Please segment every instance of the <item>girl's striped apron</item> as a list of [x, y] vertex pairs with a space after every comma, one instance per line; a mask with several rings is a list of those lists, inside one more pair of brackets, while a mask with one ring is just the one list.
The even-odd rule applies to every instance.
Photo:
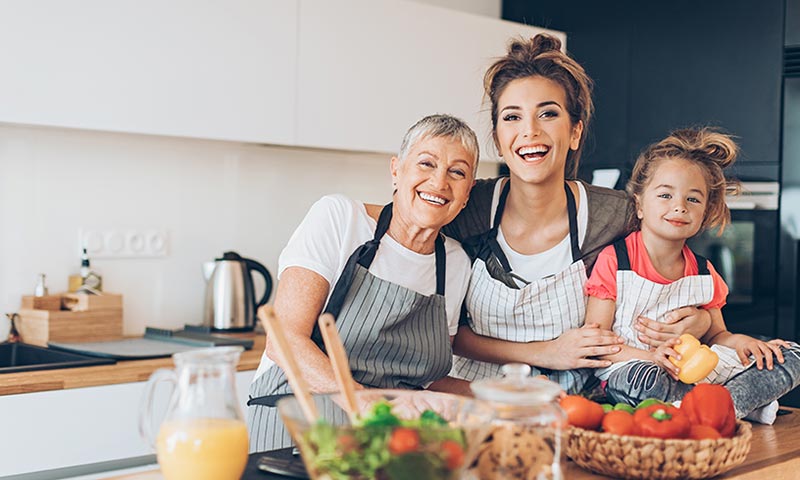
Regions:
[[[684, 277], [668, 284], [660, 284], [644, 278], [631, 269], [627, 246], [623, 238], [614, 243], [618, 263], [616, 308], [613, 331], [625, 340], [625, 344], [648, 351], [650, 346], [638, 340], [638, 333], [634, 328], [637, 318], [641, 316], [663, 322], [665, 314], [673, 310], [688, 306], [698, 306], [708, 304], [713, 299], [714, 291], [713, 279], [708, 268], [708, 263], [705, 258], [694, 253], [698, 266], [698, 274]], [[711, 347], [720, 357], [717, 367], [703, 382], [722, 384], [745, 369], [733, 348], [716, 345]], [[601, 380], [607, 380], [613, 371], [637, 360], [631, 360], [614, 364], [609, 367], [598, 369], [596, 373]]]
[[[585, 316], [586, 300], [583, 290], [587, 277], [578, 242], [577, 213], [574, 196], [569, 186], [565, 184], [569, 225], [569, 232], [573, 263], [564, 270], [554, 275], [531, 282], [526, 282], [512, 272], [508, 261], [496, 238], [509, 190], [509, 181], [503, 188], [494, 217], [492, 229], [483, 234], [464, 241], [465, 245], [474, 261], [465, 303], [469, 316], [469, 325], [476, 334], [516, 342], [546, 341], [555, 339], [566, 331], [583, 325]], [[455, 355], [450, 375], [470, 381], [501, 375], [501, 365], [473, 360]], [[543, 373], [571, 393], [579, 392], [593, 373], [591, 369], [583, 369], [559, 371], [533, 368], [533, 374]], [[516, 279], [527, 283], [522, 288], [517, 286]]]
[[[384, 207], [378, 220], [374, 238], [361, 246], [351, 255], [333, 290], [325, 311], [333, 315], [348, 357], [354, 380], [367, 387], [417, 389], [446, 375], [450, 369], [452, 356], [445, 303], [446, 256], [443, 236], [439, 235], [435, 243], [436, 277], [436, 294], [427, 296], [374, 276], [369, 271], [383, 236], [387, 231], [392, 217], [392, 203]], [[286, 378], [279, 366], [273, 365], [251, 385], [248, 418], [251, 451], [263, 451], [292, 445], [292, 441], [273, 405], [275, 395], [291, 393]], [[325, 352], [319, 329], [316, 325], [311, 339]]]

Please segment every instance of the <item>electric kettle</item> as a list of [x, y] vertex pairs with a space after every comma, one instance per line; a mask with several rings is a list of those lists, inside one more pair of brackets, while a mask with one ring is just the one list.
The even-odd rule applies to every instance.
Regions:
[[[224, 253], [222, 257], [203, 264], [203, 268], [206, 284], [204, 314], [203, 325], [210, 327], [215, 330], [250, 330], [255, 326], [256, 311], [258, 307], [266, 303], [272, 290], [272, 278], [265, 266], [255, 260], [244, 258], [235, 252], [230, 251]], [[263, 276], [265, 281], [265, 289], [260, 299], [256, 302], [251, 271], [255, 271]]]

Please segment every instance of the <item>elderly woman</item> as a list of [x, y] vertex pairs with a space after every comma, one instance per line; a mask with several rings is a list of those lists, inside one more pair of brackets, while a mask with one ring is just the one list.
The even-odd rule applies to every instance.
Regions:
[[[323, 311], [333, 314], [348, 356], [354, 380], [364, 387], [421, 389], [446, 376], [451, 367], [451, 341], [457, 330], [460, 310], [469, 279], [470, 261], [458, 242], [444, 237], [439, 231], [465, 207], [474, 179], [479, 146], [475, 134], [462, 120], [446, 115], [434, 115], [423, 118], [410, 128], [403, 139], [398, 156], [391, 159], [393, 202], [383, 207], [363, 204], [342, 195], [327, 195], [314, 204], [283, 250], [279, 260], [279, 282], [274, 303], [276, 315], [280, 318], [292, 351], [304, 362], [304, 377], [314, 392], [338, 391], [329, 361], [321, 347], [323, 343], [315, 322]], [[281, 362], [268, 338], [265, 354], [251, 386], [248, 419], [251, 451], [262, 451], [292, 444], [274, 406], [274, 396], [290, 392]]]

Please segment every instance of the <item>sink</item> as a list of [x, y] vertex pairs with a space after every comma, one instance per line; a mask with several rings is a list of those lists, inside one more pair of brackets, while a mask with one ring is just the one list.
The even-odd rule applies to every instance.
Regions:
[[92, 357], [68, 352], [63, 352], [24, 343], [1, 343], [0, 348], [0, 374], [7, 373], [88, 366], [110, 364], [116, 363], [114, 359]]

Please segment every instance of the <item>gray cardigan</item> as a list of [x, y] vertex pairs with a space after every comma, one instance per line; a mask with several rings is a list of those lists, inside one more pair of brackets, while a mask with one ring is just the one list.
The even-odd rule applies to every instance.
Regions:
[[[629, 231], [626, 227], [629, 216], [633, 214], [633, 204], [625, 192], [591, 185], [581, 181], [587, 192], [588, 218], [587, 232], [580, 250], [589, 275], [599, 252], [614, 241], [627, 235]], [[491, 227], [491, 207], [495, 185], [502, 177], [478, 180], [472, 190], [467, 205], [452, 222], [443, 228], [445, 235], [460, 241], [488, 231]]]

